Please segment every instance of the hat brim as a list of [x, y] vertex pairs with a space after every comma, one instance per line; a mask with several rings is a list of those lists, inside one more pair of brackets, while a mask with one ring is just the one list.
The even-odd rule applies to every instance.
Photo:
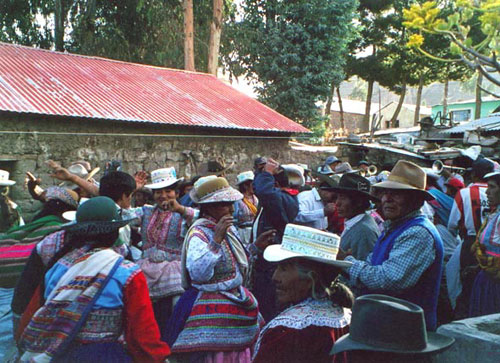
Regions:
[[222, 203], [226, 202], [228, 203], [237, 201], [243, 199], [243, 194], [237, 190], [231, 187], [226, 187], [228, 188], [221, 189], [206, 195], [202, 198], [197, 198], [195, 188], [192, 189], [189, 194], [193, 202], [199, 204], [218, 203]]
[[[314, 171], [311, 171], [311, 175], [316, 178], [320, 180], [320, 182], [325, 183], [329, 185], [328, 187], [320, 188], [323, 189], [329, 189], [338, 187], [338, 182], [336, 182], [326, 174]], [[332, 175], [334, 174], [329, 174]]]
[[297, 258], [303, 258], [312, 260], [323, 263], [342, 268], [347, 268], [351, 266], [353, 262], [345, 261], [333, 260], [310, 256], [282, 249], [281, 245], [275, 244], [276, 245], [271, 245], [266, 248], [263, 255], [264, 259], [269, 262], [280, 262], [288, 259]]
[[63, 230], [74, 233], [88, 235], [96, 235], [109, 233], [114, 231], [128, 224], [136, 218], [130, 218], [124, 220], [104, 221], [100, 221], [78, 222], [76, 220], [62, 225], [61, 228]]
[[[486, 174], [485, 174], [483, 178], [486, 179], [491, 178], [489, 177], [493, 177], [495, 176], [500, 175], [500, 172], [496, 171], [498, 172], [493, 172]], [[448, 185], [448, 183], [445, 183], [445, 185]]]
[[158, 189], [162, 189], [173, 186], [184, 179], [185, 178], [180, 178], [176, 179], [168, 180], [161, 182], [144, 185], [145, 188], [148, 188], [153, 190]]
[[236, 183], [237, 186], [245, 182], [249, 181], [253, 181], [255, 179], [253, 178], [248, 178], [246, 179], [245, 179]]
[[17, 183], [15, 182], [17, 181], [9, 180], [4, 180], [0, 181], [0, 186], [11, 186]]
[[380, 199], [366, 192], [355, 189], [349, 188], [335, 187], [333, 187], [328, 189], [328, 190], [342, 194], [342, 193], [347, 194], [356, 194], [361, 195], [367, 198], [372, 201], [377, 202], [381, 201], [380, 200]]
[[383, 352], [389, 352], [407, 354], [414, 354], [437, 353], [446, 349], [453, 344], [455, 340], [453, 338], [437, 333], [431, 332], [427, 332], [427, 346], [421, 350], [401, 350], [382, 347], [378, 345], [371, 345], [364, 343], [358, 342], [352, 339], [349, 333], [339, 338], [335, 343], [329, 355], [331, 355], [347, 351], [357, 350]]
[[435, 199], [432, 194], [424, 190], [412, 187], [406, 184], [397, 182], [395, 181], [387, 180], [373, 185], [371, 186], [374, 188], [388, 189], [405, 190], [415, 192], [422, 194], [422, 195], [426, 201], [434, 200]]

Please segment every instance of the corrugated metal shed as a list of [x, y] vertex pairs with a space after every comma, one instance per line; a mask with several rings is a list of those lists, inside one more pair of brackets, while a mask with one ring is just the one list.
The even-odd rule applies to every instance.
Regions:
[[471, 121], [457, 126], [452, 128], [441, 131], [440, 133], [463, 133], [467, 131], [473, 131], [477, 130], [492, 131], [500, 130], [500, 113], [494, 113], [489, 116]]
[[308, 132], [307, 129], [224, 83], [212, 75], [123, 62], [100, 58], [61, 53], [8, 44], [0, 42], [0, 110], [13, 112], [139, 122], [150, 122], [174, 125], [262, 131], [274, 133], [295, 133]]

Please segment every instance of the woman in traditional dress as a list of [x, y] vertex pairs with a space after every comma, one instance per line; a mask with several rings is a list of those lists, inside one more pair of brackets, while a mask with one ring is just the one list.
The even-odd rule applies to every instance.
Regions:
[[[94, 197], [78, 208], [75, 224], [65, 227], [75, 236], [79, 237], [63, 247], [52, 260], [45, 276], [44, 295], [46, 302], [35, 314], [22, 334], [19, 344], [21, 351], [21, 362], [34, 361], [95, 362], [129, 362], [133, 361], [163, 362], [170, 352], [168, 345], [160, 341], [159, 330], [155, 322], [145, 277], [137, 265], [124, 259], [110, 248], [118, 238], [118, 229], [131, 221], [122, 220], [112, 199], [105, 197]], [[126, 345], [120, 338], [123, 334]]]
[[489, 204], [492, 211], [478, 233], [478, 238], [471, 248], [475, 255], [481, 269], [476, 277], [473, 285], [470, 303], [469, 317], [472, 317], [500, 313], [500, 172], [495, 172], [485, 175], [488, 185], [486, 193]]
[[146, 277], [156, 319], [160, 328], [164, 327], [178, 298], [183, 292], [181, 280], [181, 252], [183, 241], [189, 226], [197, 215], [197, 211], [193, 208], [181, 206], [176, 199], [176, 188], [181, 179], [177, 178], [174, 167], [155, 170], [151, 174], [152, 183], [145, 186], [152, 190], [155, 206], [148, 205], [123, 211], [123, 216], [138, 218], [140, 227], [143, 246], [143, 254], [138, 263]]
[[283, 311], [266, 325], [260, 334], [254, 353], [254, 362], [342, 362], [347, 360], [343, 353], [333, 357], [329, 355], [336, 340], [348, 332], [354, 297], [348, 288], [336, 280], [340, 272], [339, 267], [350, 263], [336, 260], [339, 243], [338, 236], [303, 226], [288, 224], [281, 245], [270, 245], [264, 252], [264, 258], [270, 262], [280, 262], [273, 276], [273, 281], [276, 287], [277, 304]]
[[[179, 301], [168, 325], [167, 340], [172, 347], [172, 352], [176, 353], [175, 358], [188, 361], [215, 362], [249, 362], [251, 358], [251, 349], [257, 338], [260, 328], [260, 318], [257, 302], [254, 297], [242, 284], [248, 271], [248, 261], [245, 249], [233, 224], [233, 203], [243, 197], [241, 193], [230, 187], [225, 177], [208, 176], [197, 180], [190, 196], [200, 207], [201, 218], [194, 222], [187, 234], [183, 248], [182, 260], [183, 284], [186, 291]], [[256, 243], [266, 240], [269, 244], [273, 237], [273, 233], [266, 233]]]
[[257, 210], [258, 200], [253, 191], [253, 184], [254, 174], [251, 170], [238, 174], [237, 179], [237, 185], [239, 190], [243, 195], [242, 199], [234, 203], [234, 217], [237, 228], [242, 241], [245, 245], [251, 242], [250, 241], [252, 226], [257, 214]]
[[19, 206], [9, 198], [9, 187], [15, 184], [15, 181], [9, 179], [9, 172], [4, 170], [0, 170], [0, 233], [4, 232], [13, 227], [15, 227], [25, 224], [21, 215]]

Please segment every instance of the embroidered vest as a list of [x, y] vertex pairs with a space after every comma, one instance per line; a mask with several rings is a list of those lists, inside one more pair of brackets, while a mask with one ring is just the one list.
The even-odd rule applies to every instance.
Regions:
[[404, 291], [398, 291], [398, 292], [382, 290], [378, 291], [366, 291], [363, 293], [379, 293], [407, 300], [416, 304], [423, 308], [426, 322], [427, 330], [434, 331], [437, 326], [437, 319], [436, 315], [437, 303], [442, 272], [443, 256], [443, 244], [440, 236], [434, 225], [425, 216], [418, 216], [405, 222], [396, 228], [387, 235], [385, 233], [380, 236], [374, 248], [371, 260], [372, 266], [380, 265], [387, 260], [394, 244], [395, 240], [406, 230], [414, 226], [420, 226], [426, 229], [433, 237], [435, 252], [436, 255], [434, 261], [421, 276], [416, 285]]

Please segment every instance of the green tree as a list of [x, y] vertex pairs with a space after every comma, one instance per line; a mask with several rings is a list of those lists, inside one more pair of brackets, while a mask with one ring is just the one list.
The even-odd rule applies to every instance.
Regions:
[[343, 68], [347, 45], [353, 32], [352, 22], [356, 5], [356, 0], [335, 1], [323, 0], [298, 0], [292, 1], [270, 0], [244, 0], [243, 5], [244, 11], [242, 20], [234, 25], [231, 32], [234, 41], [230, 44], [232, 49], [227, 63], [234, 75], [243, 75], [258, 82], [257, 90], [260, 100], [279, 112], [321, 134], [324, 128], [324, 118], [320, 116], [317, 102], [326, 100], [330, 92], [331, 80], [343, 80]]

